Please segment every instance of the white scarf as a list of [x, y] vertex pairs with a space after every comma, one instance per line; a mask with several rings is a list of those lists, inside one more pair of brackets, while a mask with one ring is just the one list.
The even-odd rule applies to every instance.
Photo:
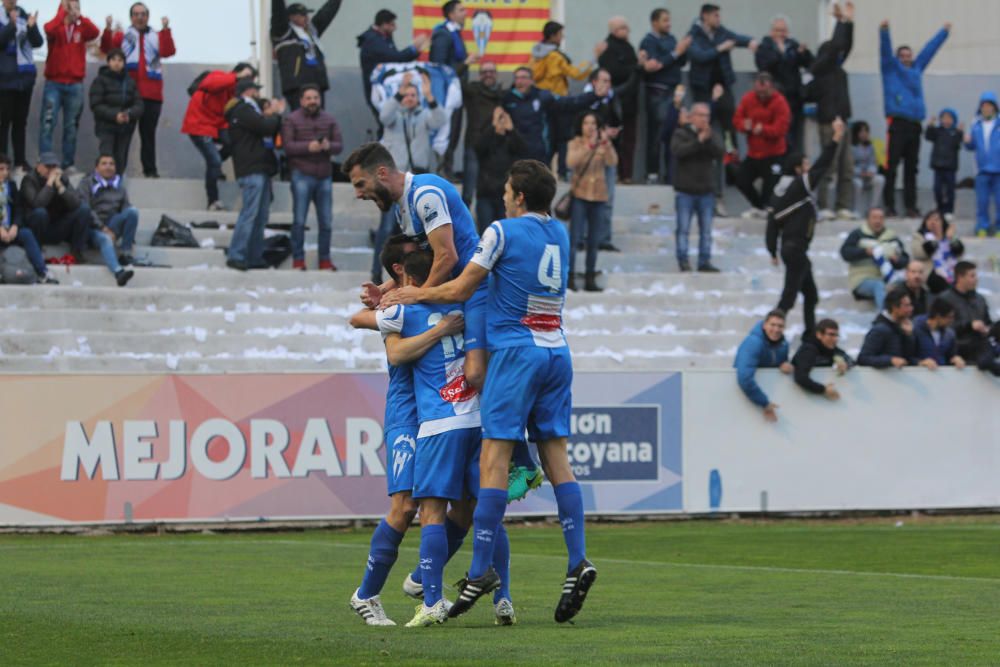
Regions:
[[[18, 10], [18, 17], [16, 21], [16, 38], [7, 44], [7, 55], [16, 55], [18, 71], [24, 73], [36, 73], [32, 52], [32, 47], [28, 38], [27, 20], [22, 11]], [[9, 13], [0, 10], [0, 27], [6, 27], [10, 22]]]
[[314, 29], [310, 21], [308, 28], [303, 28], [291, 23], [289, 25], [292, 30], [305, 49], [306, 53], [305, 55], [306, 59], [305, 64], [309, 66], [314, 66], [318, 64], [318, 60], [316, 54], [316, 43], [317, 37], [314, 33]]
[[162, 80], [162, 70], [160, 62], [160, 46], [158, 33], [150, 29], [142, 36], [134, 26], [130, 26], [124, 33], [121, 47], [126, 57], [126, 68], [131, 72], [138, 72], [140, 59], [139, 44], [142, 43], [145, 54], [146, 70], [147, 77], [152, 80]]

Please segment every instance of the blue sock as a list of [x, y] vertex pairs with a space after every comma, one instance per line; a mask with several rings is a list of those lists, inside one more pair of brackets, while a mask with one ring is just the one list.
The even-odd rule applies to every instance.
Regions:
[[367, 599], [379, 594], [393, 565], [397, 558], [399, 546], [405, 534], [395, 530], [383, 519], [373, 533], [366, 569], [358, 594], [359, 599]]
[[494, 542], [498, 527], [501, 523], [507, 506], [507, 489], [481, 488], [479, 494], [478, 501], [474, 514], [474, 530], [473, 557], [468, 574], [469, 578], [475, 579], [480, 577], [486, 572], [493, 560]]
[[[468, 530], [463, 528], [451, 520], [446, 516], [445, 525], [448, 543], [448, 561], [459, 551], [463, 543]], [[417, 583], [422, 583], [422, 573], [419, 564], [411, 574], [411, 580]]]
[[494, 598], [495, 605], [502, 597], [512, 601], [510, 590], [510, 546], [507, 532], [502, 522], [500, 523], [496, 532], [493, 560], [492, 564], [501, 579], [501, 586], [495, 591]]
[[568, 552], [569, 560], [567, 571], [568, 573], [586, 557], [585, 546], [583, 501], [580, 487], [578, 483], [574, 481], [564, 483], [554, 487], [554, 491], [558, 509], [559, 518], [561, 523]]
[[443, 571], [447, 556], [447, 540], [445, 527], [441, 525], [428, 525], [421, 528], [420, 561], [420, 567], [423, 571], [424, 601], [425, 606], [430, 607], [442, 599]]
[[512, 460], [515, 466], [524, 467], [530, 470], [536, 469], [537, 465], [531, 455], [530, 449], [525, 441], [521, 440], [513, 449]]

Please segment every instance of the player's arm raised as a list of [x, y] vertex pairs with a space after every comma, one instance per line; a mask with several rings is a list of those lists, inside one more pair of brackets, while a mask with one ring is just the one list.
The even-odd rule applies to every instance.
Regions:
[[419, 335], [405, 338], [397, 334], [391, 334], [386, 337], [385, 344], [389, 363], [395, 366], [414, 362], [420, 359], [431, 348], [446, 336], [454, 335], [462, 332], [464, 328], [464, 316], [460, 313], [449, 313], [440, 320], [433, 328]]
[[409, 286], [397, 289], [385, 295], [379, 307], [387, 308], [399, 304], [407, 305], [417, 303], [453, 303], [464, 302], [471, 298], [480, 284], [488, 275], [488, 270], [476, 264], [470, 262], [458, 277], [443, 284], [433, 287], [417, 287]]

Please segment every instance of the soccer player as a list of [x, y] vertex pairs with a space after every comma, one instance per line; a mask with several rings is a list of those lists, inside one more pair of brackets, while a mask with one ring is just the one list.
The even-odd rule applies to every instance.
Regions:
[[545, 473], [553, 485], [569, 559], [561, 596], [555, 611], [556, 622], [567, 622], [579, 612], [598, 572], [585, 555], [583, 495], [571, 469], [566, 449], [570, 428], [572, 363], [561, 324], [567, 281], [569, 242], [564, 226], [547, 215], [556, 190], [555, 178], [542, 163], [524, 159], [513, 164], [505, 189], [504, 201], [508, 219], [492, 223], [484, 233], [473, 258], [458, 278], [434, 287], [405, 287], [392, 293], [386, 303], [452, 303], [466, 300], [488, 281], [487, 333], [490, 355], [482, 401], [481, 487], [474, 518], [473, 560], [449, 617], [458, 616], [471, 608], [475, 601], [501, 584], [503, 578], [491, 566], [495, 538], [499, 536], [506, 505], [506, 477], [512, 450], [526, 429], [537, 445]]

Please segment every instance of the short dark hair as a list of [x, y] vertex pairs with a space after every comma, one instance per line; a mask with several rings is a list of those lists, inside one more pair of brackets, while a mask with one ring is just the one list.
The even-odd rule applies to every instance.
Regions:
[[533, 72], [532, 68], [525, 66], [520, 66], [515, 69], [514, 73], [515, 75], [519, 72], [523, 71], [528, 73], [533, 80]]
[[888, 291], [884, 300], [884, 306], [885, 310], [891, 313], [895, 309], [897, 309], [901, 305], [904, 298], [910, 299], [910, 294], [906, 287], [902, 285], [897, 285]]
[[975, 263], [967, 260], [957, 262], [954, 268], [954, 275], [956, 279], [963, 277], [969, 272], [976, 269], [977, 267]]
[[955, 313], [955, 306], [947, 300], [938, 298], [931, 302], [928, 311], [928, 318], [945, 318], [950, 316]]
[[6, 165], [9, 167], [11, 167], [13, 163], [11, 158], [5, 153], [0, 153], [0, 165]]
[[796, 151], [792, 151], [785, 157], [782, 171], [783, 175], [790, 176], [796, 175], [796, 169], [802, 167], [805, 156], [802, 152]]
[[582, 136], [583, 126], [584, 120], [589, 116], [593, 116], [596, 121], [598, 129], [601, 129], [604, 125], [603, 119], [601, 117], [595, 110], [586, 110], [578, 115], [574, 124], [574, 136]]
[[823, 333], [831, 330], [835, 330], [839, 331], [839, 325], [836, 321], [832, 319], [827, 318], [819, 321], [816, 325], [816, 329], [815, 329], [817, 333]]
[[418, 286], [423, 285], [429, 276], [433, 262], [433, 254], [428, 250], [417, 250], [406, 254], [403, 260], [403, 266], [406, 273]]
[[363, 171], [372, 172], [380, 166], [384, 166], [395, 171], [396, 165], [390, 152], [381, 144], [377, 142], [371, 142], [362, 145], [349, 155], [342, 165], [342, 172], [348, 176], [355, 166], [359, 166]]
[[858, 145], [860, 132], [864, 129], [870, 131], [870, 126], [866, 121], [860, 120], [852, 123], [851, 128], [852, 145]]
[[665, 14], [669, 15], [670, 13], [668, 9], [660, 7], [653, 10], [650, 15], [650, 22], [652, 23], [657, 21]]
[[601, 72], [606, 72], [610, 77], [610, 72], [605, 68], [601, 67], [597, 67], [591, 71], [588, 77], [588, 82], [593, 83]]
[[100, 161], [104, 158], [111, 158], [115, 163], [117, 168], [117, 162], [114, 155], [110, 153], [106, 152], [102, 152], [98, 154], [95, 160], [95, 166], [99, 165]]
[[765, 71], [757, 72], [754, 78], [755, 82], [767, 83], [774, 84], [775, 81], [773, 75], [770, 73]]
[[404, 249], [406, 244], [415, 242], [410, 237], [405, 234], [396, 234], [385, 241], [380, 256], [380, 262], [382, 266], [392, 279], [398, 284], [400, 284], [400, 276], [395, 273], [394, 264], [402, 264], [404, 259], [407, 254]]
[[764, 318], [764, 322], [770, 319], [775, 318], [785, 321], [786, 319], [786, 315], [785, 311], [779, 308], [777, 308], [768, 312]]
[[120, 58], [124, 61], [127, 60], [123, 50], [119, 48], [114, 48], [109, 51], [106, 56], [106, 62], [110, 62], [111, 58]]
[[397, 15], [389, 9], [381, 9], [375, 14], [374, 23], [375, 26], [381, 26], [393, 22], [397, 19]]
[[322, 97], [322, 91], [318, 85], [309, 83], [310, 84], [305, 84], [299, 87], [298, 92], [299, 99], [301, 99], [307, 91], [317, 91]]
[[135, 8], [138, 6], [140, 6], [147, 10], [147, 14], [149, 11], [148, 7], [142, 2], [134, 2], [130, 7], [129, 12], [129, 16], [131, 17]]
[[709, 3], [707, 3], [702, 5], [701, 10], [700, 8], [699, 16], [702, 17], [706, 14], [712, 13], [720, 11], [720, 7], [721, 6]]
[[551, 37], [555, 35], [560, 31], [564, 29], [563, 25], [555, 21], [549, 21], [544, 24], [542, 32], [543, 40], [548, 41]]
[[235, 73], [241, 70], [246, 68], [250, 68], [253, 73], [254, 79], [258, 75], [259, 71], [248, 62], [242, 61], [236, 64], [232, 70]]
[[911, 51], [912, 53], [912, 48], [908, 45], [902, 45], [897, 48], [896, 52], [896, 56], [899, 57], [902, 51], [907, 50]]
[[510, 167], [509, 176], [512, 190], [515, 195], [520, 194], [524, 195], [524, 204], [528, 211], [542, 213], [548, 213], [556, 192], [556, 181], [551, 171], [542, 163], [536, 160], [518, 160]]
[[442, 14], [445, 19], [448, 19], [451, 13], [454, 11], [455, 7], [461, 4], [460, 0], [450, 0], [444, 3], [442, 7]]

